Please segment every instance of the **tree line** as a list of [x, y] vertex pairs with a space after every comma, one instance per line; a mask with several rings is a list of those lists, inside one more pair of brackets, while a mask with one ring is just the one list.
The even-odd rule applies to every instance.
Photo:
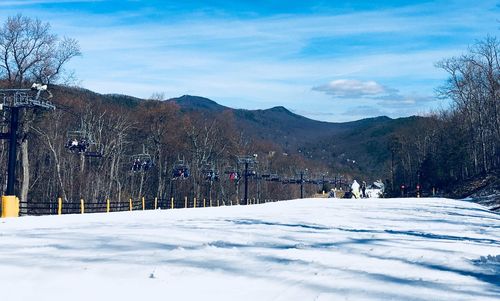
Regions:
[[431, 114], [417, 121], [416, 126], [405, 128], [394, 134], [388, 146], [392, 156], [389, 181], [397, 192], [401, 185], [407, 185], [414, 190], [417, 184], [428, 190], [435, 188], [446, 190], [468, 179], [498, 172], [500, 165], [500, 78], [499, 41], [494, 37], [488, 36], [474, 44], [462, 55], [441, 60], [435, 65], [448, 73], [448, 78], [444, 84], [436, 89], [439, 97], [451, 100], [451, 107]]

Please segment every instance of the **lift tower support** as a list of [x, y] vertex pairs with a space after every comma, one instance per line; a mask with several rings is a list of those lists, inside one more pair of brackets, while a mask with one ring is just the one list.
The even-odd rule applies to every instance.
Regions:
[[257, 154], [252, 155], [254, 156], [238, 156], [237, 159], [238, 164], [244, 164], [244, 170], [245, 168], [244, 175], [244, 205], [248, 205], [248, 177], [250, 176], [249, 171], [249, 166], [251, 166], [257, 163], [258, 163], [257, 158]]
[[[20, 208], [19, 199], [15, 194], [15, 175], [17, 152], [17, 132], [19, 124], [19, 114], [21, 108], [32, 108], [37, 107], [54, 110], [55, 106], [48, 100], [53, 96], [47, 89], [47, 85], [33, 84], [32, 89], [0, 89], [0, 109], [10, 109], [10, 124], [8, 133], [0, 133], [0, 139], [9, 140], [9, 151], [7, 177], [7, 188], [5, 193], [2, 197], [2, 217], [18, 217]], [[42, 97], [42, 94], [47, 94], [47, 97]]]

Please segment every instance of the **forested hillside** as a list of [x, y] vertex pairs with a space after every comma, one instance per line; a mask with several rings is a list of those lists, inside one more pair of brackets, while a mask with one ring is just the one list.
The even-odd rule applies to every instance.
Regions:
[[[189, 196], [201, 198], [206, 197], [235, 198], [242, 183], [230, 179], [230, 172], [241, 172], [242, 166], [237, 164], [237, 156], [256, 154], [258, 163], [252, 167], [258, 175], [276, 173], [284, 179], [296, 179], [299, 172], [307, 169], [307, 179], [317, 179], [328, 172], [328, 178], [343, 175], [344, 183], [354, 175], [343, 155], [337, 155], [330, 149], [325, 149], [329, 156], [314, 156], [303, 147], [307, 144], [322, 147], [321, 143], [328, 143], [332, 135], [341, 139], [357, 128], [362, 133], [380, 122], [376, 119], [345, 124], [333, 124], [311, 120], [294, 114], [283, 108], [274, 108], [266, 110], [236, 110], [220, 106], [207, 99], [187, 96], [167, 101], [139, 99], [122, 95], [102, 95], [85, 89], [51, 86], [56, 111], [40, 111], [32, 121], [29, 133], [29, 161], [31, 186], [28, 197], [33, 200], [47, 200], [61, 196], [66, 200], [115, 198], [122, 200], [143, 196], [164, 198]], [[251, 178], [250, 195], [265, 195], [270, 198], [298, 197], [298, 186], [269, 183], [256, 187], [257, 178]], [[67, 147], [75, 132], [91, 142], [92, 151], [100, 153], [103, 157], [95, 157], [73, 152]], [[180, 161], [189, 167], [192, 176], [185, 180], [173, 180], [172, 171]], [[133, 160], [141, 154], [152, 159], [153, 165], [147, 170], [133, 171]], [[357, 141], [349, 141], [342, 146], [350, 149], [354, 156], [360, 152]], [[212, 181], [206, 178], [207, 168], [218, 172], [218, 181]], [[316, 185], [307, 185], [308, 195], [324, 188]], [[7, 150], [5, 142], [0, 156], [5, 165], [7, 158]], [[375, 175], [377, 170], [362, 166]], [[2, 183], [6, 183], [5, 169], [2, 174]], [[380, 118], [381, 121], [392, 122], [387, 118]]]

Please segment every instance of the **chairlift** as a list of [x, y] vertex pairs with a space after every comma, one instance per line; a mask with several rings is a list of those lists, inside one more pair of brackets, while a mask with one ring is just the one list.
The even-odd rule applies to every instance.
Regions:
[[187, 179], [190, 175], [190, 171], [189, 167], [184, 161], [179, 159], [175, 164], [172, 171], [172, 178], [173, 180], [178, 179]]
[[267, 180], [265, 181], [278, 182], [280, 181], [280, 177], [276, 174], [271, 174], [270, 173], [269, 178], [265, 179]]
[[206, 181], [217, 181], [219, 178], [218, 172], [215, 169], [212, 164], [205, 164], [202, 169], [202, 172]]
[[85, 153], [91, 142], [86, 131], [76, 130], [78, 131], [68, 131], [67, 134], [67, 141], [65, 145], [65, 148], [72, 153], [78, 154]]
[[74, 154], [82, 154], [87, 157], [95, 157], [99, 158], [102, 157], [102, 152], [100, 144], [93, 141], [90, 136], [88, 132], [83, 130], [77, 130], [73, 131], [67, 131], [67, 141], [65, 147], [68, 151]]
[[84, 153], [83, 152], [84, 156], [88, 157], [97, 158], [101, 158], [103, 155], [102, 149], [101, 145], [93, 142], [89, 142], [87, 147]]
[[142, 154], [133, 155], [131, 158], [131, 163], [132, 165], [131, 170], [134, 172], [145, 171], [143, 172], [147, 171], [154, 165], [153, 162], [151, 155], [150, 155], [146, 153], [142, 153]]
[[234, 167], [230, 167], [226, 169], [225, 174], [227, 174], [229, 176], [229, 180], [232, 181], [239, 181], [240, 176], [237, 170], [238, 169], [232, 168]]
[[247, 176], [250, 177], [256, 177], [257, 175], [257, 174], [256, 170], [252, 169], [248, 169]]

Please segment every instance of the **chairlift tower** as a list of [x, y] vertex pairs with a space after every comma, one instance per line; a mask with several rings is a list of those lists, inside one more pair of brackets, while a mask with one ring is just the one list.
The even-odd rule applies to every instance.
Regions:
[[[10, 129], [8, 133], [0, 133], [0, 139], [9, 140], [9, 151], [8, 166], [7, 187], [6, 192], [2, 199], [2, 217], [10, 217], [19, 215], [19, 200], [15, 195], [15, 176], [17, 149], [17, 132], [19, 124], [19, 113], [22, 108], [41, 108], [50, 110], [54, 110], [55, 106], [48, 100], [53, 97], [46, 85], [34, 84], [31, 89], [0, 89], [0, 110], [6, 109], [10, 110]], [[47, 94], [48, 96], [44, 98], [41, 94]]]
[[304, 169], [306, 170], [302, 170], [299, 172], [300, 178], [300, 198], [303, 199], [304, 197], [304, 182], [305, 184], [304, 176], [307, 174], [308, 170], [309, 169]]
[[258, 163], [257, 158], [257, 154], [255, 154], [251, 156], [238, 156], [237, 159], [238, 164], [244, 164], [245, 168], [244, 177], [245, 181], [244, 182], [244, 205], [248, 205], [248, 177], [249, 175], [248, 170], [249, 166], [253, 165], [257, 163]]

